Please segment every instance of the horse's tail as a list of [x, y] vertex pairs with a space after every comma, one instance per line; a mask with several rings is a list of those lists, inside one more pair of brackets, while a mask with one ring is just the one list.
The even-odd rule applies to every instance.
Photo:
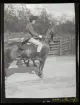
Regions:
[[14, 45], [11, 50], [10, 53], [11, 58], [14, 59], [17, 57], [18, 51], [17, 53], [18, 49], [18, 46]]
[[10, 55], [10, 49], [5, 49], [4, 52], [4, 66], [6, 70], [9, 66], [9, 63], [12, 61]]

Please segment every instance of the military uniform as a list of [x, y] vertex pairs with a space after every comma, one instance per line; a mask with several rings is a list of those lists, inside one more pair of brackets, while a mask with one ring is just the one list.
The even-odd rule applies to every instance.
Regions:
[[34, 31], [33, 26], [31, 23], [28, 23], [26, 27], [26, 29], [28, 33], [28, 37], [29, 39], [33, 37], [39, 37], [39, 34], [38, 34]]
[[[26, 40], [22, 42], [24, 43], [28, 42], [27, 41], [36, 45], [38, 45], [38, 49], [37, 50], [39, 53], [42, 47], [42, 43], [38, 40], [34, 39], [34, 37], [40, 37], [38, 36], [40, 35], [35, 32], [31, 23], [28, 23], [26, 27], [26, 29], [28, 33], [26, 34], [28, 34], [27, 39], [24, 39]], [[20, 47], [23, 49], [25, 49], [24, 46], [24, 45]]]

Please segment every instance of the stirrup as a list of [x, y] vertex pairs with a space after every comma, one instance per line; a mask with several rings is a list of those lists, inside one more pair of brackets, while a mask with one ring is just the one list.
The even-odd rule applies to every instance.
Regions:
[[28, 43], [29, 39], [26, 40], [21, 43], [22, 45]]
[[20, 46], [19, 50], [23, 50]]
[[19, 50], [23, 50], [21, 47], [21, 46], [20, 44]]

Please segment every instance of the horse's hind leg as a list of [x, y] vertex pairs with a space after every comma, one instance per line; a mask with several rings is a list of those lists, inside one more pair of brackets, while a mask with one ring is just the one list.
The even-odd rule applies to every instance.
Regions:
[[41, 79], [43, 76], [42, 72], [43, 66], [42, 61], [40, 61], [39, 70], [38, 75]]
[[29, 63], [30, 60], [28, 60], [27, 64], [28, 68], [30, 66]]
[[29, 59], [27, 63], [24, 58], [24, 63], [27, 64], [25, 65], [29, 67], [30, 66], [29, 63], [30, 60]]
[[16, 64], [16, 65], [21, 66], [22, 64], [21, 59], [22, 61], [21, 57], [20, 60], [19, 58]]
[[35, 60], [33, 60], [33, 63], [34, 67], [37, 67], [36, 63], [35, 65]]

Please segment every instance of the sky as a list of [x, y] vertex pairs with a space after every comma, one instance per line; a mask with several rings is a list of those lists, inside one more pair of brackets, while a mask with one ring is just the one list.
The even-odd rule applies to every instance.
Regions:
[[54, 4], [50, 3], [52, 4], [27, 4], [25, 5], [33, 11], [33, 12], [37, 9], [35, 8], [39, 8], [43, 7], [49, 12], [56, 15], [56, 16], [64, 14], [72, 16], [71, 15], [73, 16], [74, 14], [74, 3], [64, 3]]

